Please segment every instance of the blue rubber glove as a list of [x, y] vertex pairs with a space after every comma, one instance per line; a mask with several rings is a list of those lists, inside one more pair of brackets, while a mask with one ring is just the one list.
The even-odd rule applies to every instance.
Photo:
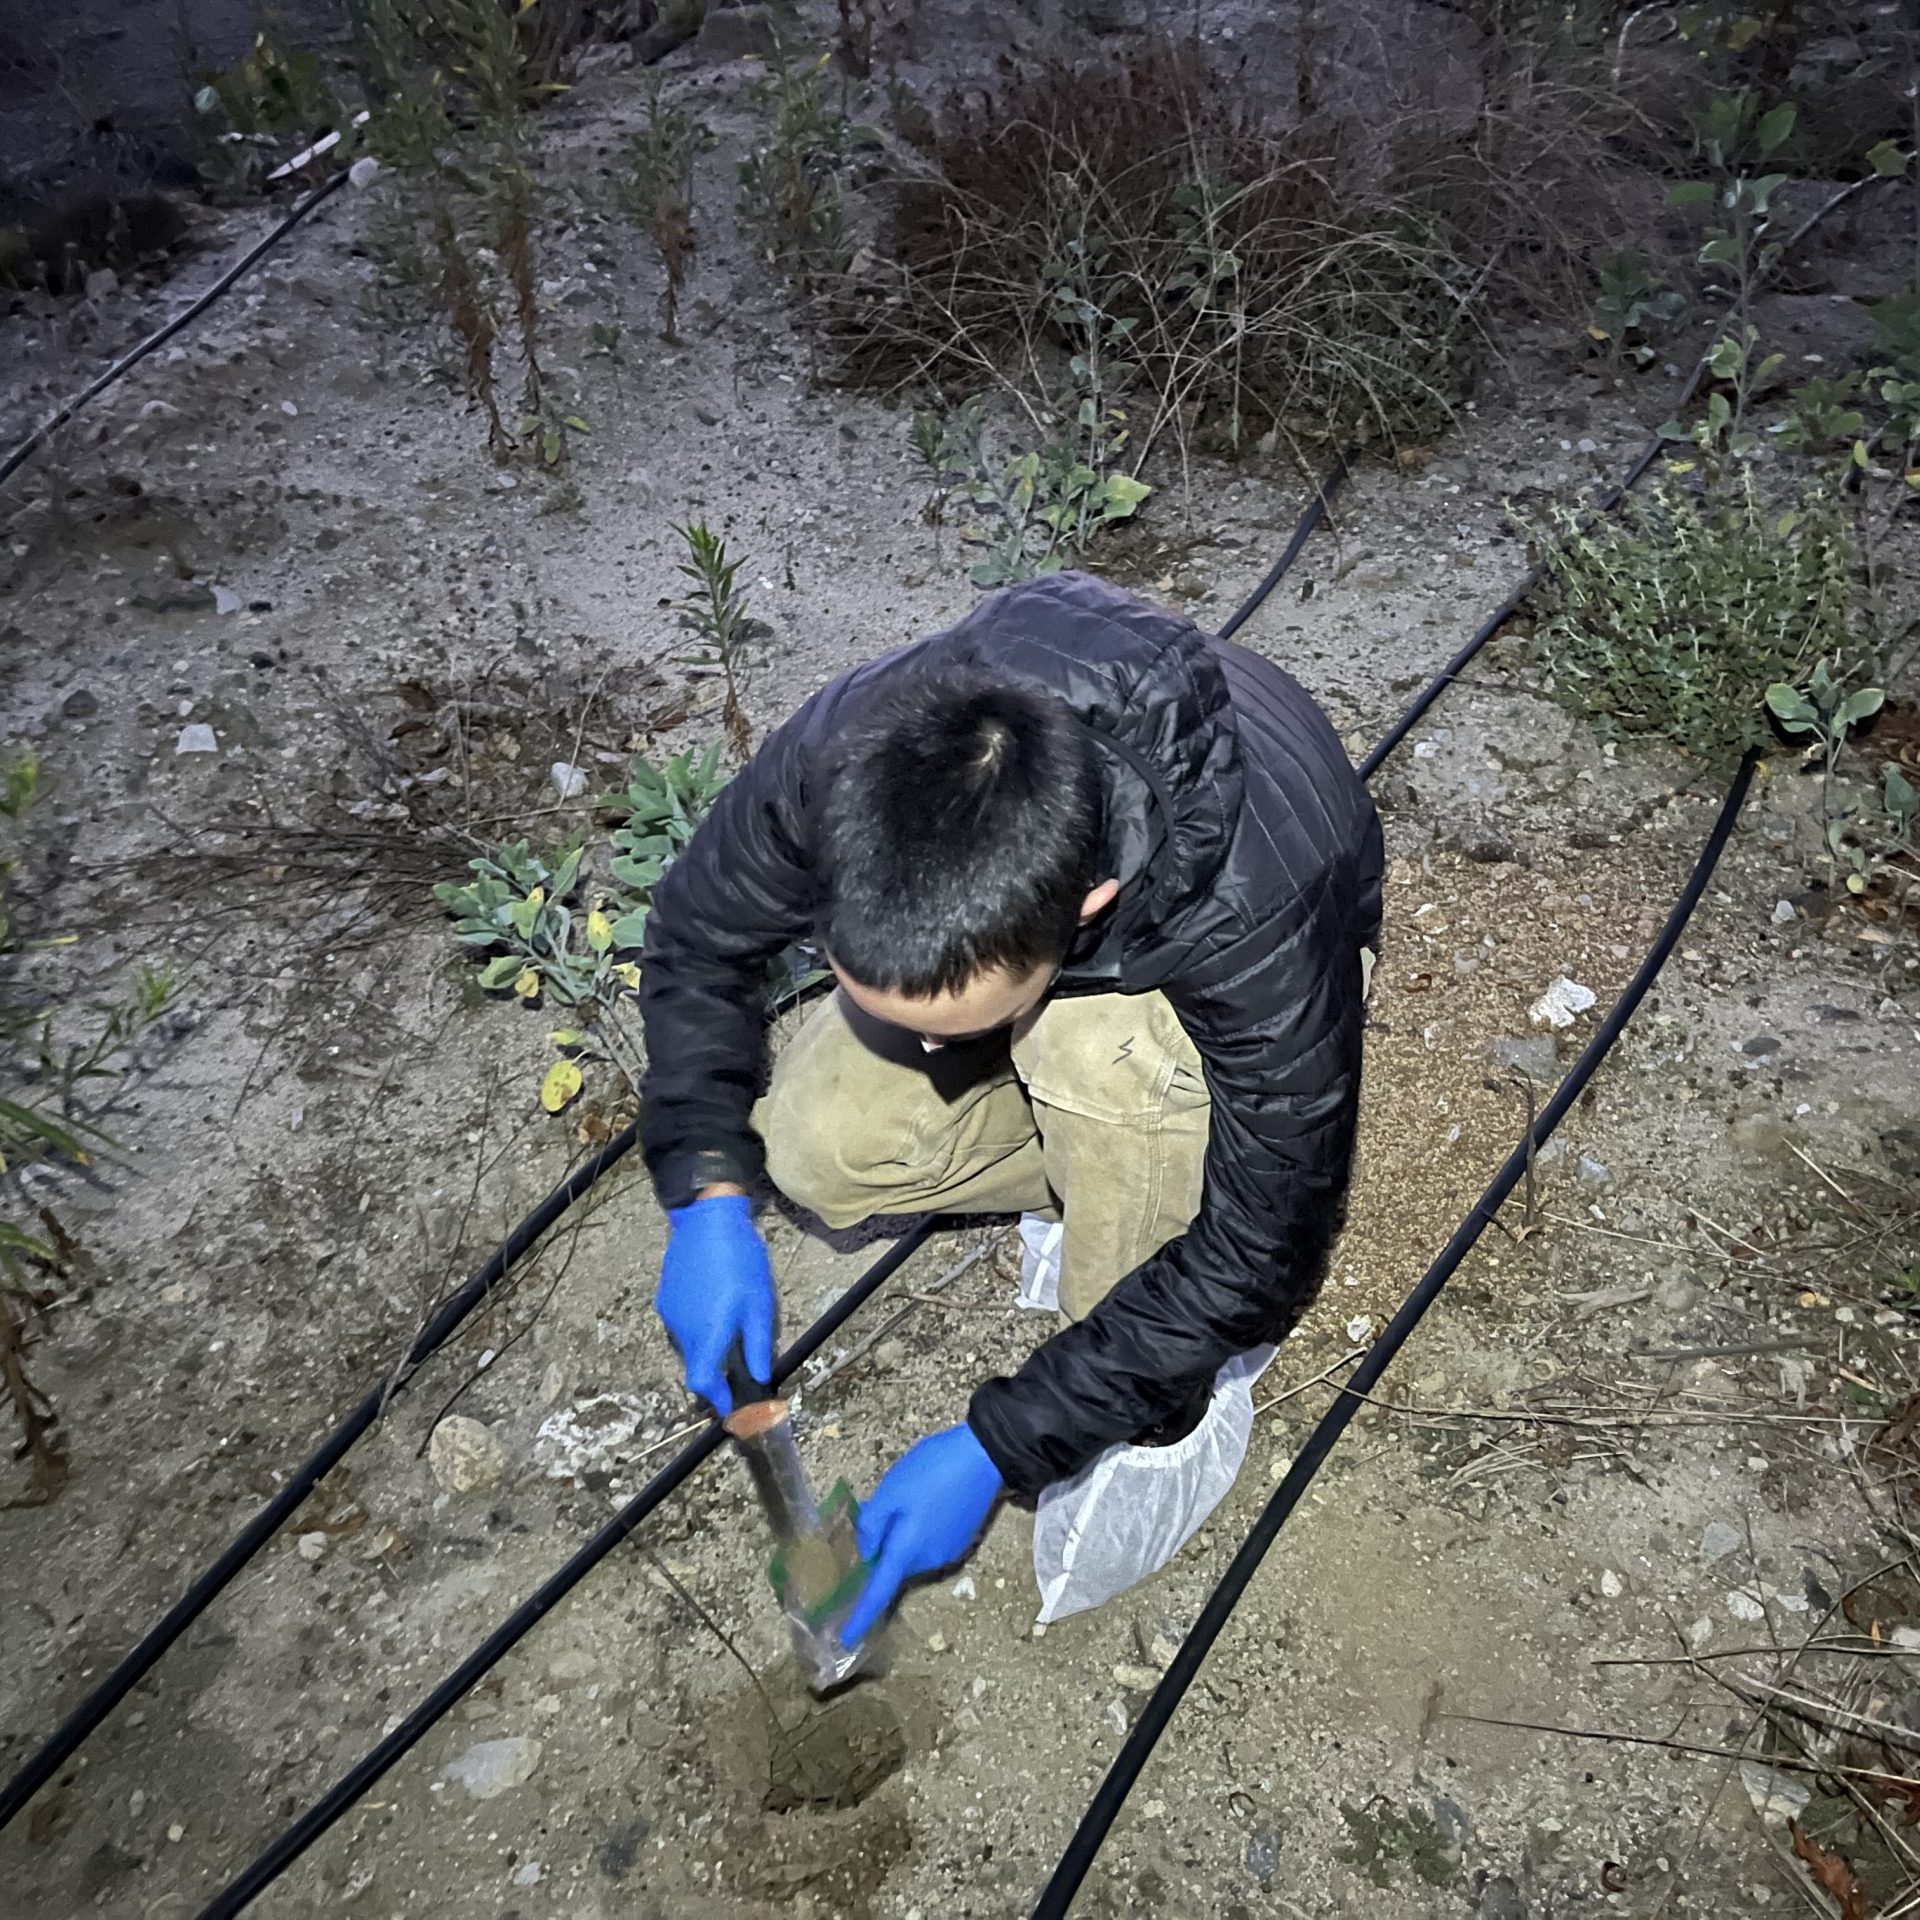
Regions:
[[964, 1423], [923, 1438], [889, 1469], [858, 1515], [857, 1536], [860, 1553], [874, 1567], [839, 1636], [845, 1647], [856, 1645], [892, 1605], [905, 1581], [936, 1571], [959, 1560], [977, 1540], [1004, 1485], [1001, 1475], [969, 1426]]
[[758, 1382], [771, 1382], [776, 1300], [766, 1246], [754, 1224], [751, 1201], [745, 1195], [712, 1195], [669, 1213], [671, 1232], [654, 1304], [683, 1361], [687, 1388], [707, 1401], [723, 1416], [733, 1411], [732, 1397], [725, 1380], [726, 1359], [738, 1342], [748, 1370]]

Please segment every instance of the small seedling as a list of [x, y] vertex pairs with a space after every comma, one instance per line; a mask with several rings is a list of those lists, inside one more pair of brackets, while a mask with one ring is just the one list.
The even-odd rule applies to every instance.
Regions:
[[744, 708], [741, 689], [747, 652], [753, 640], [753, 624], [748, 615], [748, 596], [736, 586], [741, 561], [729, 555], [723, 536], [714, 533], [704, 522], [692, 521], [676, 529], [688, 547], [688, 558], [678, 563], [678, 571], [695, 583], [696, 591], [676, 603], [701, 640], [698, 650], [685, 663], [704, 670], [717, 671], [723, 678], [723, 721], [731, 747], [743, 762], [751, 750], [751, 730]]
[[1605, 347], [1616, 366], [1625, 359], [1644, 369], [1658, 357], [1654, 342], [1686, 318], [1686, 297], [1663, 278], [1640, 253], [1625, 251], [1603, 256], [1596, 264], [1597, 288], [1587, 334]]
[[688, 261], [696, 243], [693, 215], [694, 163], [699, 152], [712, 144], [712, 133], [682, 110], [665, 106], [657, 80], [649, 93], [647, 126], [629, 140], [627, 165], [618, 187], [628, 211], [648, 232], [661, 259], [666, 279], [663, 339], [677, 345], [677, 312]]

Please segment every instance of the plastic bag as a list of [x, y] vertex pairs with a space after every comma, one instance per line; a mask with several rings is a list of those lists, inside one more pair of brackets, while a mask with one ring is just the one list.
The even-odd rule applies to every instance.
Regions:
[[1114, 1445], [1071, 1478], [1044, 1489], [1036, 1507], [1032, 1562], [1040, 1597], [1038, 1622], [1044, 1625], [1103, 1604], [1164, 1567], [1206, 1521], [1233, 1484], [1248, 1452], [1253, 1420], [1252, 1387], [1274, 1357], [1277, 1348], [1269, 1344], [1236, 1357], [1219, 1370], [1208, 1409], [1191, 1433], [1167, 1446]]
[[1019, 1229], [1024, 1246], [1018, 1302], [1019, 1307], [1057, 1312], [1061, 1251], [1064, 1239], [1064, 1224], [1058, 1221], [1050, 1222], [1037, 1215], [1026, 1214], [1021, 1217]]

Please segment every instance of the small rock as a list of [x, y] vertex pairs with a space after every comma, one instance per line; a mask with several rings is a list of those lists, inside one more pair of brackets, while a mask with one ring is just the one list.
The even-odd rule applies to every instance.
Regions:
[[214, 730], [210, 723], [191, 723], [181, 728], [176, 741], [176, 756], [190, 754], [218, 752], [218, 745]]
[[586, 792], [588, 784], [588, 774], [582, 769], [565, 761], [552, 764], [549, 771], [550, 782], [562, 800], [576, 799]]
[[505, 1467], [505, 1455], [500, 1443], [490, 1429], [476, 1418], [453, 1414], [436, 1425], [429, 1446], [429, 1463], [436, 1483], [446, 1492], [459, 1494], [489, 1490], [498, 1484]]
[[1282, 1836], [1277, 1828], [1267, 1827], [1258, 1830], [1250, 1836], [1247, 1846], [1245, 1860], [1247, 1872], [1263, 1888], [1270, 1884], [1277, 1870]]
[[1739, 1529], [1724, 1521], [1716, 1520], [1708, 1523], [1702, 1533], [1701, 1550], [1703, 1557], [1710, 1561], [1715, 1561], [1738, 1549], [1743, 1543], [1743, 1536]]
[[167, 1837], [170, 1842], [178, 1844], [184, 1837], [185, 1829], [181, 1823], [176, 1822], [170, 1824], [167, 1829]]
[[1528, 1920], [1528, 1909], [1513, 1880], [1501, 1874], [1489, 1880], [1481, 1892], [1477, 1910], [1479, 1920]]
[[289, 399], [280, 402], [280, 412], [287, 417], [297, 417], [299, 410], [295, 402]]
[[1174, 1636], [1164, 1631], [1159, 1631], [1152, 1636], [1148, 1650], [1151, 1661], [1163, 1671], [1169, 1667], [1178, 1653], [1180, 1643]]
[[215, 612], [222, 615], [239, 612], [243, 604], [242, 597], [226, 586], [215, 584], [212, 588]]
[[371, 1888], [377, 1873], [377, 1860], [368, 1859], [355, 1863], [350, 1869], [341, 1889], [341, 1899], [344, 1905], [355, 1902]]
[[1579, 1157], [1577, 1170], [1579, 1179], [1589, 1185], [1600, 1186], [1611, 1184], [1613, 1177], [1608, 1167], [1597, 1159], [1583, 1154]]
[[324, 1532], [315, 1530], [303, 1533], [297, 1538], [296, 1549], [301, 1559], [310, 1564], [316, 1563], [324, 1556], [329, 1544], [328, 1536]]
[[896, 1338], [889, 1338], [878, 1345], [874, 1353], [874, 1363], [877, 1368], [884, 1371], [896, 1370], [904, 1364], [908, 1356], [904, 1342]]
[[1623, 1578], [1613, 1569], [1604, 1569], [1600, 1579], [1600, 1590], [1603, 1596], [1610, 1599], [1619, 1598], [1625, 1591]]
[[1793, 903], [1784, 897], [1777, 901], [1771, 917], [1774, 925], [1786, 925], [1798, 918], [1798, 912]]
[[1132, 1663], [1119, 1663], [1112, 1668], [1112, 1677], [1116, 1683], [1129, 1691], [1150, 1692], [1160, 1683], [1161, 1675], [1157, 1670], [1147, 1665]]
[[97, 696], [88, 689], [80, 688], [67, 695], [60, 710], [63, 717], [69, 720], [79, 720], [91, 717], [98, 712], [100, 703]]
[[1777, 1037], [1769, 1035], [1758, 1035], [1738, 1043], [1736, 1050], [1749, 1058], [1763, 1058], [1779, 1051], [1782, 1043]]
[[1563, 975], [1555, 980], [1530, 1009], [1529, 1017], [1535, 1025], [1563, 1029], [1570, 1028], [1578, 1015], [1591, 1010], [1597, 1000], [1593, 990]]
[[112, 269], [103, 267], [88, 273], [85, 284], [85, 294], [88, 299], [103, 298], [117, 291], [120, 283], [116, 272]]
[[348, 169], [349, 184], [356, 190], [363, 190], [371, 185], [381, 171], [381, 164], [377, 158], [371, 155], [363, 155], [355, 160]]
[[1677, 1274], [1667, 1276], [1656, 1285], [1652, 1296], [1654, 1304], [1665, 1314], [1680, 1316], [1689, 1312], [1701, 1302], [1705, 1295], [1705, 1289], [1690, 1276]]
[[1540, 1085], [1555, 1083], [1559, 1077], [1557, 1045], [1549, 1034], [1524, 1038], [1502, 1037], [1490, 1042], [1486, 1051], [1492, 1064]]
[[937, 1631], [928, 1637], [927, 1644], [929, 1651], [935, 1654], [943, 1654], [947, 1649], [948, 1644], [944, 1635]]
[[955, 1582], [951, 1590], [953, 1598], [971, 1601], [977, 1597], [977, 1587], [973, 1575], [965, 1575]]
[[490, 1801], [528, 1780], [536, 1770], [543, 1752], [542, 1742], [524, 1735], [478, 1742], [446, 1767], [442, 1776], [463, 1787], [475, 1800]]
[[528, 1861], [519, 1866], [512, 1876], [513, 1882], [516, 1886], [529, 1887], [539, 1884], [543, 1874], [543, 1868], [540, 1862]]
[[1764, 1604], [1754, 1594], [1742, 1589], [1737, 1589], [1728, 1593], [1726, 1600], [1728, 1612], [1735, 1620], [1748, 1623], [1759, 1622], [1765, 1618]]
[[1756, 1761], [1748, 1760], [1740, 1764], [1740, 1774], [1756, 1813], [1765, 1825], [1783, 1829], [1805, 1811], [1811, 1800], [1811, 1788], [1789, 1775], [1778, 1772]]
[[1344, 1330], [1348, 1341], [1356, 1343], [1370, 1340], [1374, 1330], [1374, 1323], [1371, 1316], [1359, 1315], [1351, 1318], [1346, 1322]]

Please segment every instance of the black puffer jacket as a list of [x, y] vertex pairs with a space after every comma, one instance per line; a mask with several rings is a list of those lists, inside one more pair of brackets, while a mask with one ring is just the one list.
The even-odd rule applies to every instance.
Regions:
[[1071, 953], [1058, 992], [1165, 992], [1203, 1059], [1212, 1112], [1202, 1208], [1188, 1231], [1123, 1280], [1086, 1320], [1048, 1339], [1014, 1377], [988, 1380], [974, 1394], [969, 1421], [1014, 1491], [1031, 1497], [1117, 1440], [1134, 1440], [1177, 1418], [1230, 1355], [1283, 1336], [1312, 1300], [1349, 1172], [1361, 1063], [1361, 950], [1379, 932], [1382, 849], [1377, 815], [1326, 718], [1295, 680], [1270, 663], [1085, 575], [1061, 573], [989, 596], [954, 628], [853, 671], [814, 696], [765, 743], [659, 886], [643, 955], [643, 1004], [649, 1060], [643, 1121], [645, 1156], [664, 1193], [683, 1191], [689, 1178], [756, 1180], [764, 1161], [748, 1117], [764, 1071], [762, 972], [769, 957], [811, 927], [815, 898], [808, 853], [810, 811], [823, 755], [843, 715], [875, 687], [944, 663], [965, 663], [1066, 700], [1093, 732], [1104, 797], [1107, 872], [1122, 880], [1119, 900]]

